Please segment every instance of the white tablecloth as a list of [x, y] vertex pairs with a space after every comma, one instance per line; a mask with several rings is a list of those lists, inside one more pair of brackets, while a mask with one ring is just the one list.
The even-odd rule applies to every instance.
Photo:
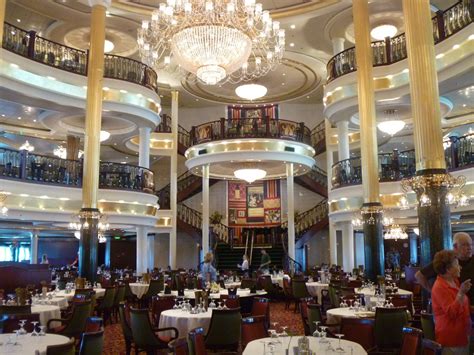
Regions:
[[130, 288], [133, 294], [135, 294], [138, 298], [142, 298], [143, 295], [148, 291], [149, 285], [150, 284], [134, 283], [129, 283]]
[[[206, 313], [192, 314], [181, 310], [171, 309], [172, 310], [167, 310], [161, 313], [160, 318], [159, 324], [159, 328], [174, 327], [178, 329], [179, 333], [178, 337], [183, 337], [187, 336], [188, 332], [193, 329], [201, 326], [204, 330], [205, 335], [209, 327], [210, 322], [212, 314], [212, 309], [208, 309]], [[172, 336], [174, 332], [160, 332], [159, 335], [168, 336]]]
[[233, 282], [229, 283], [225, 283], [225, 287], [226, 289], [231, 288], [239, 288], [241, 284], [241, 282]]
[[306, 285], [307, 289], [311, 296], [317, 296], [318, 300], [318, 303], [322, 304], [322, 298], [321, 291], [324, 290], [328, 290], [329, 286], [329, 284], [322, 283], [318, 282], [307, 282]]
[[[35, 314], [39, 314], [40, 322], [41, 325], [47, 326], [47, 322], [51, 319], [56, 318], [56, 319], [61, 318], [61, 315], [59, 306], [53, 305], [32, 305], [31, 308], [31, 312]], [[60, 325], [59, 321], [57, 324], [53, 324], [52, 327]]]
[[375, 317], [375, 312], [363, 311], [359, 311], [357, 312], [354, 310], [347, 307], [341, 308], [343, 307], [340, 308], [335, 308], [327, 310], [327, 323], [330, 324], [335, 324], [340, 323], [342, 317], [343, 318], [347, 318], [366, 317], [364, 318], [371, 317]]
[[14, 334], [0, 334], [0, 354], [36, 355], [34, 354], [37, 349], [40, 353], [40, 355], [46, 354], [46, 347], [52, 345], [59, 345], [67, 343], [69, 340], [69, 338], [61, 335], [49, 334], [39, 337], [31, 337], [29, 334], [20, 336], [16, 339], [19, 345], [6, 345], [6, 343], [11, 336], [14, 340]]
[[[374, 296], [375, 294], [375, 289], [367, 288], [356, 288], [355, 291], [356, 293], [370, 296]], [[400, 295], [412, 295], [414, 294], [410, 291], [404, 290], [399, 288], [398, 291], [397, 295], [398, 293]], [[392, 294], [386, 294], [387, 298], [389, 296]], [[396, 294], [393, 294], [391, 295], [396, 295]]]
[[[249, 289], [238, 289], [237, 291], [237, 295], [241, 298], [255, 296], [262, 296], [266, 295], [266, 291], [258, 291], [255, 293], [251, 293]], [[219, 299], [221, 295], [228, 295], [228, 291], [223, 289], [221, 289], [219, 293], [212, 293], [211, 292], [210, 297], [214, 299]], [[189, 299], [194, 299], [195, 297], [195, 291], [199, 291], [197, 290], [185, 290], [184, 293], [184, 298]], [[177, 291], [172, 291], [170, 292], [172, 293], [167, 295], [162, 292], [161, 291], [158, 295], [161, 297], [172, 296], [177, 297], [178, 293]]]
[[[249, 343], [244, 350], [243, 355], [265, 355], [265, 347], [270, 342], [274, 340], [280, 341], [281, 345], [276, 347], [279, 351], [272, 353], [276, 355], [285, 355], [288, 348], [289, 350], [288, 354], [291, 355], [298, 354], [293, 348], [298, 346], [298, 340], [300, 336], [294, 337], [281, 337], [276, 339], [268, 338], [255, 340]], [[319, 343], [319, 338], [312, 337], [308, 337], [311, 350], [317, 354], [326, 355], [338, 354], [333, 351], [328, 351], [328, 343], [322, 344]], [[367, 353], [362, 346], [354, 342], [343, 340], [341, 340], [341, 347], [345, 349], [345, 354], [352, 355], [365, 355]], [[334, 349], [338, 347], [339, 341], [338, 339], [329, 339], [331, 347]]]
[[[66, 290], [62, 290], [58, 291], [55, 292], [55, 297], [62, 297], [66, 298], [68, 302], [71, 301], [75, 293], [75, 291], [74, 289], [67, 293], [66, 294]], [[103, 288], [94, 288], [94, 290], [96, 293], [96, 298], [103, 297], [105, 293], [105, 289]]]
[[36, 300], [34, 303], [36, 305], [55, 305], [59, 307], [61, 308], [59, 309], [64, 309], [68, 307], [68, 299], [65, 297], [54, 297], [50, 299], [48, 298]]
[[289, 278], [289, 276], [288, 275], [280, 276], [273, 276], [272, 274], [271, 279], [273, 284], [278, 284], [282, 289], [283, 287], [283, 279], [285, 278]]

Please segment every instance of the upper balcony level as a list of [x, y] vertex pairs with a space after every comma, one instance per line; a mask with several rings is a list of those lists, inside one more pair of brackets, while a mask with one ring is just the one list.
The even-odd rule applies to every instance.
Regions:
[[[444, 11], [440, 11], [432, 19], [434, 43], [436, 44], [441, 42], [452, 36], [459, 31], [471, 24], [474, 18], [474, 8], [471, 1], [460, 1]], [[373, 56], [373, 64], [375, 67], [393, 64], [407, 58], [406, 39], [405, 33], [392, 38], [387, 38], [383, 41], [378, 41], [372, 42]], [[355, 47], [351, 47], [337, 54], [330, 59], [327, 65], [327, 84], [344, 75], [348, 74], [357, 70], [355, 54]]]
[[[37, 35], [36, 31], [26, 31], [8, 23], [4, 23], [3, 42], [3, 48], [14, 53], [46, 65], [80, 75], [87, 76], [88, 58], [88, 51], [80, 50], [57, 43]], [[158, 93], [157, 74], [153, 69], [138, 61], [129, 58], [106, 54], [104, 56], [104, 77], [107, 78], [121, 80], [140, 85]]]

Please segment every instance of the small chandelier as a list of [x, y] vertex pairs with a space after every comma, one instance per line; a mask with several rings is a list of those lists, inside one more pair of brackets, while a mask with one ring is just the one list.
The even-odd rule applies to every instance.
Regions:
[[[104, 238], [105, 233], [110, 229], [110, 226], [105, 215], [99, 212], [91, 211], [82, 211], [72, 217], [76, 221], [71, 221], [68, 226], [70, 230], [74, 230], [74, 236], [78, 239], [80, 239], [81, 231], [86, 230], [90, 228], [90, 223], [86, 220], [91, 218], [99, 220], [97, 225], [98, 231], [98, 237], [99, 241]], [[79, 219], [79, 222], [76, 220]], [[81, 221], [84, 220], [84, 222]]]
[[408, 235], [405, 231], [405, 229], [401, 227], [397, 224], [392, 224], [388, 230], [384, 235], [384, 239], [389, 240], [391, 240], [408, 239]]
[[5, 201], [8, 195], [6, 192], [2, 191], [0, 191], [0, 203], [1, 209], [0, 207], [0, 212], [2, 216], [6, 216], [8, 212], [8, 208], [4, 205], [4, 201]]
[[161, 3], [158, 10], [153, 11], [151, 21], [143, 21], [138, 33], [137, 41], [141, 60], [157, 70], [163, 69], [189, 72], [187, 80], [197, 79], [207, 85], [228, 82], [234, 83], [251, 80], [265, 75], [276, 67], [282, 60], [285, 43], [285, 31], [280, 28], [280, 23], [272, 20], [269, 11], [263, 11], [263, 5], [252, 0], [167, 0], [167, 3]]
[[398, 114], [396, 109], [388, 109], [384, 111], [384, 113], [386, 120], [378, 123], [377, 126], [379, 130], [392, 136], [399, 132], [400, 131], [405, 127], [405, 123], [402, 119], [401, 121], [398, 117]]
[[242, 168], [244, 169], [239, 169], [234, 171], [234, 176], [238, 179], [243, 180], [249, 183], [253, 183], [254, 181], [262, 179], [266, 177], [267, 173], [265, 170], [256, 168]]
[[[57, 146], [53, 151], [53, 153], [56, 157], [57, 156], [62, 159], [66, 159], [67, 157], [67, 149], [61, 145]], [[80, 150], [78, 152], [78, 160], [79, 158], [80, 160], [84, 153], [84, 151]]]
[[19, 148], [19, 150], [25, 150], [29, 152], [30, 152], [34, 151], [35, 147], [28, 142], [28, 140], [26, 140], [24, 144], [22, 144]]

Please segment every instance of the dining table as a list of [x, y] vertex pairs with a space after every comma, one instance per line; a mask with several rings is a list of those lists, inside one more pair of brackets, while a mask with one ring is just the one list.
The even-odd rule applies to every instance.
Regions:
[[[256, 296], [263, 296], [267, 294], [267, 292], [263, 290], [258, 290], [255, 292], [251, 292], [250, 289], [237, 289], [236, 294], [241, 298], [251, 297]], [[184, 292], [184, 296], [181, 296], [187, 299], [195, 299], [195, 291], [202, 291], [197, 289], [193, 290], [185, 289]], [[220, 289], [219, 293], [210, 293], [210, 298], [215, 299], [219, 299], [221, 295], [228, 295], [229, 293], [227, 289]], [[174, 290], [169, 294], [165, 294], [163, 291], [158, 294], [160, 297], [178, 297], [178, 291]]]
[[[298, 342], [303, 336], [284, 336], [286, 337], [268, 338], [264, 338], [255, 340], [248, 343], [243, 352], [243, 355], [264, 355], [268, 354], [281, 355], [298, 355]], [[322, 338], [311, 337], [306, 337], [309, 341], [309, 348], [314, 354], [323, 355], [345, 354], [350, 355], [366, 355], [367, 353], [361, 345], [357, 343], [343, 339], [327, 338], [321, 342]], [[341, 350], [340, 352], [335, 352], [339, 346]]]
[[141, 299], [147, 292], [149, 288], [150, 283], [129, 283], [130, 288], [133, 294], [137, 296], [137, 298]]
[[316, 297], [318, 301], [321, 305], [322, 301], [322, 292], [323, 290], [327, 290], [329, 289], [329, 285], [328, 283], [314, 282], [307, 282], [306, 285], [308, 291], [311, 296]]
[[[35, 314], [39, 314], [40, 324], [46, 326], [49, 320], [55, 318], [53, 319], [57, 319], [61, 318], [61, 316], [60, 307], [56, 305], [32, 305], [31, 308], [31, 313]], [[56, 325], [52, 325], [52, 327], [56, 326]], [[59, 322], [57, 325], [59, 326]]]
[[[204, 334], [206, 334], [209, 327], [210, 322], [212, 315], [212, 310], [210, 307], [206, 312], [194, 314], [192, 314], [188, 311], [180, 309], [172, 309], [161, 312], [159, 323], [159, 328], [173, 327], [177, 328], [179, 333], [179, 337], [187, 336], [188, 332], [195, 328], [200, 327], [204, 328]], [[161, 336], [172, 336], [175, 334], [171, 331], [165, 331], [158, 334]]]
[[[55, 297], [64, 297], [66, 298], [68, 302], [70, 302], [74, 296], [75, 292], [75, 289], [68, 290], [70, 291], [64, 290], [54, 291], [50, 293]], [[96, 298], [104, 297], [105, 293], [105, 289], [103, 288], [98, 287], [93, 289], [94, 290], [96, 294]]]
[[327, 325], [334, 324], [339, 324], [342, 318], [375, 318], [375, 311], [360, 310], [356, 310], [350, 307], [339, 307], [337, 308], [328, 309], [326, 313], [327, 317]]
[[46, 334], [42, 336], [37, 336], [33, 337], [29, 334], [22, 335], [18, 335], [11, 333], [4, 334], [0, 334], [0, 354], [35, 355], [37, 354], [42, 355], [46, 355], [46, 347], [54, 345], [61, 345], [69, 342], [69, 338], [62, 335], [50, 334]]

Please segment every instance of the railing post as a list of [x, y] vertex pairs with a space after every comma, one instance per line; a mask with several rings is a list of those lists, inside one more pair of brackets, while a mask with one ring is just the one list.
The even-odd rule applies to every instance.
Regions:
[[448, 168], [453, 169], [457, 168], [459, 164], [458, 159], [458, 143], [457, 145], [458, 140], [457, 137], [453, 136], [451, 137], [449, 137], [449, 139], [451, 143], [450, 148], [449, 146], [451, 157], [451, 166], [448, 166]]
[[265, 116], [266, 132], [265, 137], [270, 137], [270, 118], [269, 116]]
[[26, 180], [26, 173], [27, 157], [28, 151], [24, 150], [23, 150], [21, 151], [20, 152], [20, 164], [19, 169], [20, 179], [25, 180]]
[[298, 141], [304, 142], [305, 128], [305, 126], [304, 122], [300, 122], [302, 123], [299, 123], [299, 134], [301, 136], [296, 138], [300, 140]]
[[142, 85], [147, 86], [148, 80], [148, 70], [146, 69], [149, 69], [145, 66], [143, 67], [144, 69], [143, 81]]
[[[89, 49], [87, 49], [86, 52], [85, 74], [87, 77], [88, 73], [89, 59]], [[106, 63], [104, 61], [104, 74], [105, 72], [105, 67]]]
[[192, 126], [190, 133], [190, 139], [191, 145], [194, 145], [195, 143], [195, 126]]
[[221, 137], [219, 138], [224, 139], [226, 137], [225, 120], [225, 118], [221, 117], [220, 120], [220, 133]]
[[392, 59], [391, 56], [391, 39], [390, 37], [386, 37], [384, 41], [385, 43], [385, 48], [386, 60], [386, 64], [390, 64]]
[[28, 44], [27, 54], [28, 58], [34, 59], [35, 53], [35, 45], [36, 35], [36, 31], [31, 30], [31, 31], [28, 32], [29, 39]]
[[446, 38], [446, 34], [444, 20], [444, 14], [442, 10], [440, 10], [436, 12], [437, 23], [438, 29], [439, 38], [438, 43]]

